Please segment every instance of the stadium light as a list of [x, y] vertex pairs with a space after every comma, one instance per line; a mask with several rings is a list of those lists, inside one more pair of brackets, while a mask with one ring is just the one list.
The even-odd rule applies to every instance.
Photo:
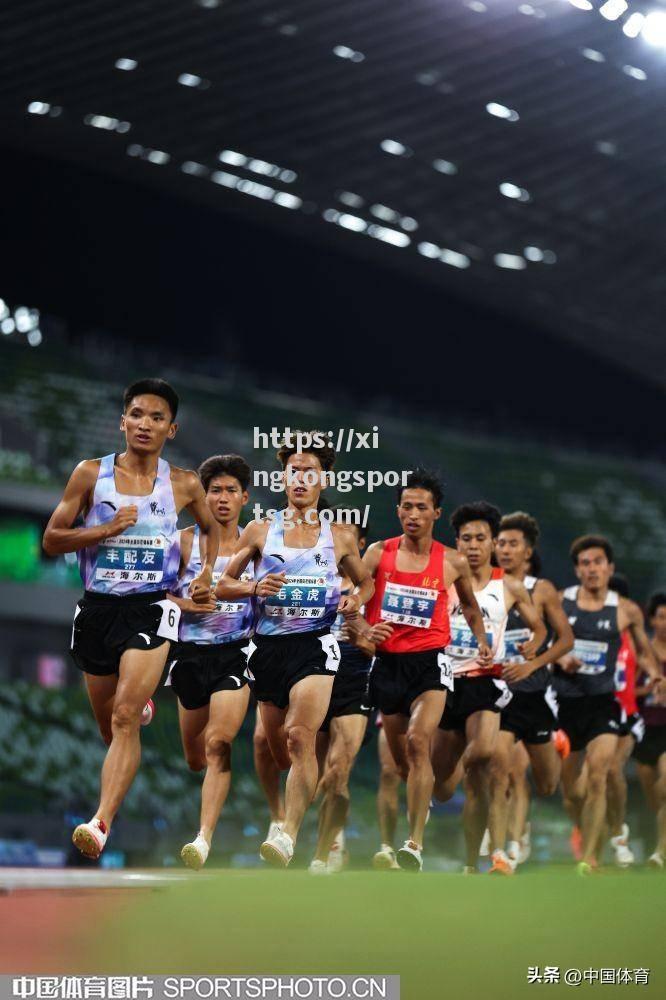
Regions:
[[592, 3], [588, 0], [569, 0], [570, 4], [578, 9], [585, 11], [589, 11], [594, 9]]
[[129, 58], [118, 58], [114, 64], [117, 69], [127, 72], [135, 70], [137, 68], [138, 64], [137, 60]]
[[607, 0], [599, 9], [599, 13], [605, 18], [610, 21], [616, 21], [628, 8], [627, 0]]
[[458, 170], [457, 166], [450, 161], [443, 159], [435, 159], [432, 164], [433, 168], [439, 172], [451, 176], [457, 174]]
[[486, 105], [486, 111], [493, 116], [512, 122], [515, 122], [519, 120], [519, 115], [516, 111], [496, 102], [491, 102]]
[[648, 44], [657, 47], [666, 47], [666, 12], [658, 11], [653, 11], [646, 15], [644, 24], [642, 25], [641, 35]]
[[508, 198], [525, 202], [530, 201], [530, 195], [527, 190], [510, 182], [502, 182], [499, 186], [499, 190], [502, 195]]
[[645, 21], [645, 15], [639, 12], [636, 12], [631, 14], [624, 24], [622, 29], [624, 34], [628, 37], [633, 38], [637, 37], [640, 33]]
[[412, 155], [412, 150], [403, 144], [395, 140], [389, 139], [385, 139], [380, 144], [380, 148], [385, 152], [391, 155], [400, 156], [408, 156]]
[[523, 270], [527, 266], [524, 257], [506, 253], [499, 253], [494, 256], [494, 261], [497, 266], [504, 269]]

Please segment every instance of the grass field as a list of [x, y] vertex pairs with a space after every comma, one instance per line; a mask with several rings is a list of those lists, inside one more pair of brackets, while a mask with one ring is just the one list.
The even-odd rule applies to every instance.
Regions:
[[[436, 873], [415, 876], [404, 873], [345, 872], [335, 877], [314, 878], [302, 871], [220, 871], [156, 892], [146, 893], [99, 919], [81, 941], [85, 970], [110, 974], [278, 974], [283, 973], [400, 974], [402, 1000], [461, 995], [507, 1000], [519, 997], [594, 989], [603, 996], [640, 990], [659, 997], [666, 993], [666, 881], [660, 874], [607, 872], [582, 880], [569, 867], [527, 870], [510, 880]], [[527, 984], [527, 966], [571, 968], [650, 968], [649, 986], [597, 984]]]

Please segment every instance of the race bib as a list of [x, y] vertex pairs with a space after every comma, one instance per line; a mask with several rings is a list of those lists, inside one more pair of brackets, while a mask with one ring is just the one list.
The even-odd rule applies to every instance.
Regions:
[[504, 637], [505, 643], [505, 653], [504, 662], [507, 664], [520, 664], [524, 662], [524, 658], [518, 647], [529, 641], [532, 633], [527, 627], [520, 629], [513, 629], [506, 632]]
[[163, 579], [163, 566], [165, 545], [162, 536], [146, 537], [123, 535], [102, 540], [98, 547], [95, 575], [96, 580], [156, 583]]
[[[237, 614], [245, 610], [247, 603], [247, 599], [240, 602], [223, 601], [218, 599], [216, 602], [216, 613]], [[214, 571], [212, 575], [212, 587], [214, 588], [223, 575], [223, 571]], [[252, 578], [249, 573], [243, 573], [239, 578], [241, 582], [246, 582]]]
[[[474, 659], [478, 654], [479, 650], [477, 640], [470, 628], [466, 626], [452, 626], [450, 643], [446, 648], [446, 653], [460, 659]], [[491, 649], [493, 645], [493, 640], [492, 633], [486, 632], [486, 642]]]
[[405, 586], [387, 581], [384, 593], [380, 614], [380, 619], [384, 621], [426, 629], [431, 627], [432, 619], [438, 596], [438, 591], [426, 588]]
[[277, 594], [265, 599], [264, 611], [267, 616], [271, 617], [316, 619], [324, 616], [327, 590], [327, 576], [308, 576], [292, 577], [288, 576], [286, 583]]
[[606, 669], [607, 663], [608, 643], [604, 642], [589, 640], [582, 640], [576, 639], [574, 644], [573, 655], [581, 661], [582, 665], [577, 672], [582, 675], [594, 675], [603, 673]]

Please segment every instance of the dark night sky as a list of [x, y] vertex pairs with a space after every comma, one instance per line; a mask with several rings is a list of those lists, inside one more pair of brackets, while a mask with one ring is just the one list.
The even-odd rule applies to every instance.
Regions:
[[664, 401], [659, 390], [542, 330], [452, 297], [447, 291], [386, 264], [347, 253], [343, 242], [322, 224], [319, 243], [263, 223], [258, 216], [216, 212], [163, 193], [59, 162], [3, 151], [3, 296], [13, 303], [24, 302], [65, 319], [75, 332], [101, 328], [125, 337], [150, 338], [161, 345], [224, 359], [230, 357], [259, 373], [265, 382], [277, 371], [282, 381], [302, 380], [310, 397], [336, 391], [402, 400], [403, 407], [419, 406], [445, 420], [455, 411], [460, 419], [494, 421], [498, 430], [529, 425], [531, 434], [585, 439], [608, 448], [657, 449], [662, 434], [656, 418]]

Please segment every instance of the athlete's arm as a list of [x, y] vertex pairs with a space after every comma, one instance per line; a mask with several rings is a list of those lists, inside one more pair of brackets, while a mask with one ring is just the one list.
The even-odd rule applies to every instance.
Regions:
[[622, 632], [627, 627], [630, 631], [635, 645], [637, 661], [643, 671], [651, 678], [653, 690], [661, 697], [666, 679], [662, 674], [659, 663], [645, 631], [643, 615], [638, 605], [634, 602], [621, 596], [618, 611], [618, 626]]
[[195, 520], [200, 530], [200, 548], [202, 567], [201, 572], [190, 584], [189, 593], [195, 603], [205, 603], [210, 601], [213, 570], [219, 547], [219, 527], [206, 502], [204, 489], [198, 476], [194, 472], [178, 470], [179, 487], [183, 490], [186, 500], [184, 505]]
[[533, 592], [533, 599], [536, 610], [548, 623], [554, 631], [556, 638], [545, 651], [528, 662], [508, 665], [504, 668], [502, 676], [511, 683], [517, 683], [548, 663], [557, 661], [572, 649], [574, 641], [573, 631], [563, 610], [558, 593], [553, 584], [546, 580], [538, 580]]
[[334, 542], [338, 567], [341, 573], [349, 578], [356, 587], [354, 593], [342, 596], [338, 609], [346, 618], [357, 615], [360, 609], [374, 594], [374, 579], [366, 565], [362, 562], [356, 539], [352, 530], [346, 527], [335, 525], [333, 529]]
[[533, 603], [528, 592], [523, 583], [514, 577], [507, 576], [503, 578], [506, 598], [508, 591], [507, 608], [515, 606], [523, 620], [533, 633], [532, 638], [518, 648], [526, 660], [533, 660], [538, 649], [546, 639], [547, 634], [545, 625], [539, 613]]
[[77, 551], [83, 548], [97, 544], [104, 539], [118, 535], [137, 522], [138, 511], [137, 505], [130, 505], [119, 508], [113, 518], [104, 524], [86, 527], [71, 528], [74, 521], [89, 505], [89, 500], [93, 493], [99, 470], [99, 461], [88, 460], [80, 463], [73, 472], [68, 482], [61, 500], [55, 509], [46, 527], [43, 538], [43, 547], [46, 553], [52, 556]]
[[479, 651], [477, 659], [480, 666], [489, 666], [493, 661], [492, 650], [488, 644], [482, 615], [473, 589], [472, 576], [467, 558], [460, 553], [454, 550], [447, 549], [446, 555], [448, 564], [453, 570], [455, 574], [453, 581], [463, 614], [477, 641]]
[[[209, 601], [202, 603], [196, 603], [189, 597], [183, 597], [170, 593], [167, 597], [185, 612], [193, 613], [209, 613], [216, 610], [216, 603], [211, 592]], [[188, 528], [180, 531], [180, 563], [179, 576], [182, 576], [189, 561], [192, 549], [194, 534], [194, 528]]]
[[286, 574], [268, 574], [260, 581], [255, 580], [241, 581], [239, 578], [251, 560], [254, 560], [261, 555], [268, 530], [268, 522], [258, 522], [254, 519], [241, 532], [235, 550], [215, 588], [215, 596], [222, 600], [236, 600], [254, 595], [265, 597], [277, 594], [286, 582]]

